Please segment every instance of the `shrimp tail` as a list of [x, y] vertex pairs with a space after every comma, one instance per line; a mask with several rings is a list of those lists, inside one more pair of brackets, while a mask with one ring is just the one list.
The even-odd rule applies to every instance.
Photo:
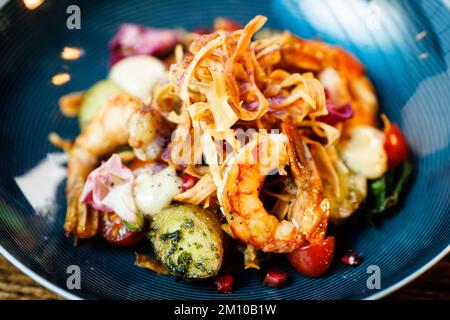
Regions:
[[291, 171], [293, 175], [297, 180], [301, 177], [308, 176], [312, 178], [307, 181], [312, 187], [321, 189], [322, 187], [321, 179], [310, 151], [309, 148], [295, 126], [292, 121], [285, 121], [281, 124], [282, 132], [288, 137], [287, 152]]
[[327, 226], [329, 211], [329, 203], [328, 199], [324, 197], [322, 182], [313, 158], [307, 145], [297, 129], [291, 121], [286, 121], [281, 124], [282, 132], [288, 137], [287, 150], [290, 168], [295, 180], [298, 190], [296, 198], [289, 209], [292, 216], [293, 223], [298, 227], [301, 234], [310, 242], [314, 242], [319, 241], [324, 238]]

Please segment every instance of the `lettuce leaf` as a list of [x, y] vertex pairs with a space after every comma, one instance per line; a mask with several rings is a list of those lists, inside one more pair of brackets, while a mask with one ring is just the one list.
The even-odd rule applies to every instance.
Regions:
[[410, 162], [406, 162], [401, 165], [389, 171], [382, 177], [369, 183], [369, 202], [368, 207], [370, 215], [378, 215], [384, 212], [398, 203], [401, 194], [412, 173], [413, 166]]

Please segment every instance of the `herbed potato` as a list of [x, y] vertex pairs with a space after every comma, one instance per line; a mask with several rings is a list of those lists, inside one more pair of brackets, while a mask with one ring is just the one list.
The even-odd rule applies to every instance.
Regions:
[[220, 226], [220, 221], [210, 212], [193, 205], [183, 204], [174, 204], [154, 216], [150, 226], [149, 237], [156, 256], [168, 269], [170, 273], [189, 279], [201, 279], [210, 277], [216, 275], [220, 269], [223, 257], [223, 249], [222, 232]]

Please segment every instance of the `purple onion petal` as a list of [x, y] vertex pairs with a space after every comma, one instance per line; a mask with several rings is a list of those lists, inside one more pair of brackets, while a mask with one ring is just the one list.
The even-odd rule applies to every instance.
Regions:
[[254, 111], [258, 110], [259, 104], [259, 102], [258, 101], [254, 101], [249, 103], [244, 103], [242, 107], [247, 110], [250, 111]]
[[316, 120], [323, 122], [324, 122], [330, 125], [334, 125], [338, 123], [349, 119], [353, 117], [354, 115], [354, 111], [349, 102], [339, 107], [337, 107], [328, 100], [327, 100], [326, 104], [328, 111], [328, 115], [320, 117]]
[[278, 96], [271, 97], [267, 99], [269, 103], [270, 106], [276, 107], [282, 104], [286, 98], [280, 95], [276, 95]]

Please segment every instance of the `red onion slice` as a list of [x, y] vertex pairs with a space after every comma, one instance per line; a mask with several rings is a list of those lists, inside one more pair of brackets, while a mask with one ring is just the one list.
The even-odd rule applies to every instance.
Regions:
[[328, 115], [320, 117], [316, 120], [323, 122], [324, 122], [330, 125], [335, 125], [340, 122], [347, 120], [353, 117], [354, 115], [354, 111], [349, 102], [339, 107], [337, 107], [328, 100], [327, 100], [326, 104], [328, 111]]

